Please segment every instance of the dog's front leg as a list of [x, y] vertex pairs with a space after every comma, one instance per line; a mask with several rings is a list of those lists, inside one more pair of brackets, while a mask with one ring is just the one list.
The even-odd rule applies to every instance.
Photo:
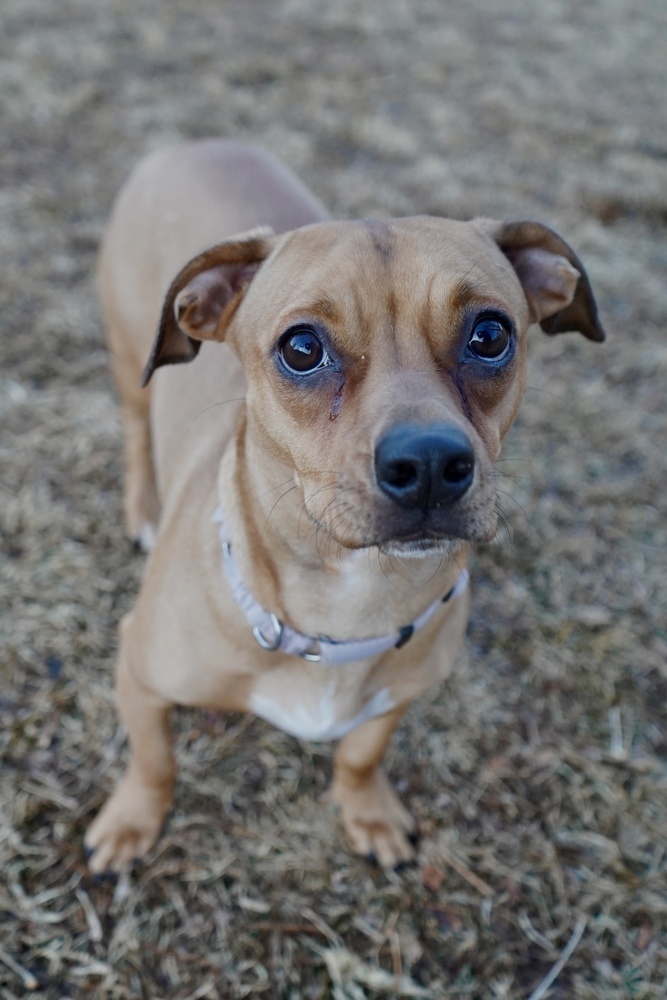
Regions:
[[126, 633], [129, 622], [126, 618], [121, 629], [122, 635], [116, 681], [116, 693], [119, 713], [128, 730], [131, 758], [126, 774], [88, 830], [85, 839], [86, 848], [91, 851], [90, 868], [93, 872], [120, 871], [147, 852], [157, 840], [166, 815], [172, 804], [175, 769], [169, 721], [172, 705], [139, 682], [133, 674]]
[[375, 856], [381, 865], [389, 867], [412, 858], [415, 853], [409, 838], [415, 831], [414, 820], [401, 803], [380, 766], [381, 761], [392, 734], [407, 706], [401, 706], [391, 712], [362, 724], [342, 740], [335, 755], [332, 797], [340, 807], [343, 824], [353, 850], [360, 854]]

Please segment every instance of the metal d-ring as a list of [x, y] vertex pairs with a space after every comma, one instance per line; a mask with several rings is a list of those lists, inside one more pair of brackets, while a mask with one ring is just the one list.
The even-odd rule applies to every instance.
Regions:
[[315, 653], [304, 651], [297, 654], [302, 659], [309, 662], [321, 662], [322, 658], [322, 653]]
[[269, 616], [270, 622], [275, 634], [275, 638], [272, 642], [266, 639], [258, 626], [252, 627], [252, 633], [259, 645], [266, 650], [271, 651], [276, 651], [280, 646], [284, 628], [283, 624], [273, 612], [268, 612]]

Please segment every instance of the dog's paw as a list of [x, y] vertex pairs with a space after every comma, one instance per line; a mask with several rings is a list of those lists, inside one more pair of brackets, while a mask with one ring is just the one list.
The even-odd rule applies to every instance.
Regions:
[[155, 546], [157, 535], [157, 529], [154, 524], [146, 522], [138, 529], [137, 533], [131, 536], [133, 544], [137, 550], [146, 553], [150, 553]]
[[413, 860], [416, 825], [413, 818], [403, 806], [382, 771], [378, 770], [368, 782], [352, 790], [339, 780], [335, 780], [332, 790], [332, 798], [340, 806], [342, 822], [352, 849], [359, 854], [372, 857], [386, 869]]
[[86, 832], [84, 843], [90, 871], [94, 874], [123, 871], [149, 851], [158, 839], [167, 813], [172, 803], [171, 794], [146, 788], [125, 777]]
[[136, 548], [146, 553], [150, 552], [154, 547], [157, 535], [157, 527], [159, 520], [160, 509], [153, 482], [133, 482], [129, 479], [126, 491], [124, 504], [126, 533]]

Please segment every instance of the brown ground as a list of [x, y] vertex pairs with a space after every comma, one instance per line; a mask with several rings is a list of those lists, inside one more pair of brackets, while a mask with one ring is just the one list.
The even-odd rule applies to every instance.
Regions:
[[[0, 847], [0, 997], [83, 998], [324, 998], [356, 1000], [380, 995], [522, 1000], [533, 995], [574, 934], [573, 949], [549, 996], [585, 1000], [667, 997], [666, 491], [667, 9], [663, 0], [412, 0], [188, 0], [3, 0], [0, 40], [0, 220], [2, 569]], [[125, 750], [111, 701], [116, 621], [133, 600], [143, 561], [122, 537], [119, 427], [93, 283], [97, 244], [113, 193], [140, 154], [178, 138], [214, 134], [248, 137], [283, 156], [339, 216], [413, 213], [539, 217], [563, 231], [586, 261], [611, 338], [601, 348], [576, 337], [532, 337], [530, 390], [506, 451], [500, 498], [511, 527], [474, 562], [474, 608], [466, 653], [452, 684], [411, 711], [390, 753], [390, 771], [424, 830], [417, 866], [389, 876], [344, 851], [326, 800], [331, 747], [301, 744], [256, 720], [182, 713], [177, 738], [182, 773], [175, 812], [160, 846], [129, 880], [92, 883], [82, 861], [81, 832], [122, 768]]]

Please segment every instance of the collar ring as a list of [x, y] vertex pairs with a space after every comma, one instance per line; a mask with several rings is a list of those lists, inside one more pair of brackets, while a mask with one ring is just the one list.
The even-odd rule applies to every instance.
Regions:
[[268, 612], [271, 626], [274, 632], [274, 639], [270, 640], [265, 637], [258, 626], [252, 627], [252, 633], [259, 645], [266, 650], [270, 651], [274, 651], [278, 650], [281, 644], [284, 628], [283, 624], [274, 613]]

